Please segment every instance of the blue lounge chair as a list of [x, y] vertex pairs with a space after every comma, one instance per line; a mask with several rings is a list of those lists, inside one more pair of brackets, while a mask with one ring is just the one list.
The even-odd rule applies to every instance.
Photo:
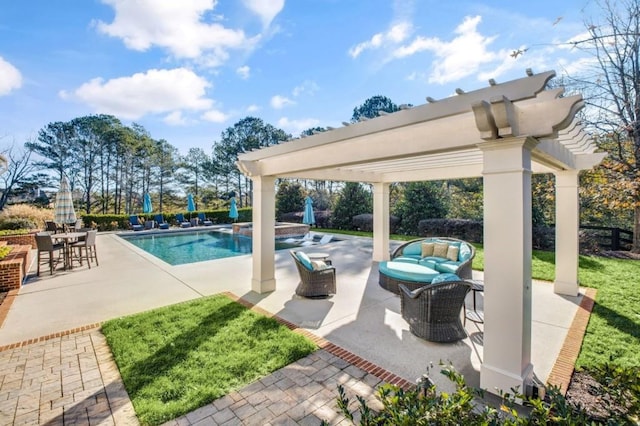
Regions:
[[155, 215], [154, 219], [159, 229], [169, 229], [169, 223], [166, 222], [162, 214], [159, 214]]
[[137, 215], [130, 215], [130, 216], [129, 220], [130, 226], [134, 231], [140, 231], [144, 229], [143, 225], [141, 224], [139, 219]]
[[191, 227], [191, 223], [185, 219], [182, 213], [178, 213], [177, 215], [176, 213], [176, 220], [177, 220], [180, 227], [182, 228], [186, 228]]
[[204, 213], [198, 213], [198, 218], [201, 224], [205, 226], [209, 226], [213, 225], [213, 221], [212, 221], [206, 217]]

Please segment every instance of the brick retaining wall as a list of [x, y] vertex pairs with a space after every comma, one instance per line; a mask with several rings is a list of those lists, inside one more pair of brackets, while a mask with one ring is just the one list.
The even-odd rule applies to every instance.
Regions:
[[12, 245], [13, 249], [4, 259], [0, 261], [0, 291], [6, 291], [18, 289], [20, 288], [25, 277], [29, 266], [31, 262], [31, 245]]

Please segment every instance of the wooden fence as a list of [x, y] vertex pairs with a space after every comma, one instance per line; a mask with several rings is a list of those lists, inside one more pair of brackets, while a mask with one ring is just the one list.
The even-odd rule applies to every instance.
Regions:
[[580, 229], [592, 230], [594, 235], [597, 239], [600, 246], [605, 249], [610, 250], [630, 250], [633, 242], [633, 232], [619, 228], [587, 225], [581, 225]]

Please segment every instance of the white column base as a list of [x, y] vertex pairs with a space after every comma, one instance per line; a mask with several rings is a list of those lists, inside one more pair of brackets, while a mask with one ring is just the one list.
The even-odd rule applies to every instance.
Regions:
[[565, 295], [574, 297], [578, 295], [579, 291], [579, 284], [576, 282], [569, 282], [556, 280], [554, 283], [554, 293], [562, 295]]
[[274, 279], [260, 280], [256, 279], [252, 279], [251, 286], [252, 291], [260, 294], [275, 291], [276, 287], [276, 280]]
[[515, 375], [512, 373], [502, 369], [483, 363], [481, 367], [480, 382], [480, 388], [495, 394], [498, 394], [497, 390], [501, 390], [505, 392], [511, 392], [512, 388], [516, 389], [523, 394], [525, 393], [525, 385], [531, 382], [533, 378], [533, 365], [530, 363], [524, 367], [520, 375]]

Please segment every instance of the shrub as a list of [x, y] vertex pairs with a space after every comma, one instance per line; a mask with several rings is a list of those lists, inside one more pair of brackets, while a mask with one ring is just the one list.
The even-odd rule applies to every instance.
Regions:
[[335, 228], [348, 230], [353, 228], [352, 217], [364, 213], [369, 213], [373, 210], [372, 203], [372, 196], [371, 192], [367, 190], [365, 186], [356, 182], [347, 182], [340, 192], [334, 209], [332, 213], [331, 222], [331, 226]]
[[37, 228], [36, 224], [32, 220], [28, 218], [4, 218], [0, 220], [0, 230], [12, 230], [33, 229]]
[[304, 210], [304, 194], [301, 185], [297, 182], [291, 182], [287, 180], [283, 180], [279, 185], [276, 196], [276, 218], [280, 220], [283, 214], [291, 212], [299, 212]]
[[[17, 204], [15, 205], [7, 206], [0, 215], [0, 229], [19, 229], [23, 228], [28, 229], [44, 228], [44, 223], [53, 219], [53, 209], [48, 209], [40, 208], [25, 204]], [[3, 225], [4, 222], [8, 222], [8, 225]]]
[[5, 245], [7, 246], [0, 246], [0, 260], [2, 260], [11, 252], [13, 247], [9, 245]]
[[30, 229], [18, 229], [16, 230], [0, 230], [0, 236], [5, 236], [12, 235], [10, 236], [19, 235], [26, 235], [32, 232], [31, 231]]
[[[360, 425], [501, 425], [588, 424], [588, 418], [585, 411], [568, 403], [557, 387], [550, 386], [547, 392], [548, 398], [544, 402], [538, 398], [529, 398], [517, 392], [501, 394], [503, 404], [497, 409], [488, 405], [478, 406], [478, 398], [484, 398], [484, 391], [466, 386], [463, 376], [450, 365], [442, 366], [441, 373], [455, 384], [456, 391], [439, 393], [427, 373], [417, 388], [405, 391], [397, 386], [385, 384], [379, 388], [379, 398], [383, 407], [380, 411], [373, 411], [362, 397], [358, 396], [359, 405], [357, 409]], [[346, 396], [343, 388], [339, 384], [337, 402], [341, 413], [354, 424], [356, 412], [350, 408], [351, 401]], [[517, 400], [524, 401], [529, 408], [525, 414], [515, 408]]]

